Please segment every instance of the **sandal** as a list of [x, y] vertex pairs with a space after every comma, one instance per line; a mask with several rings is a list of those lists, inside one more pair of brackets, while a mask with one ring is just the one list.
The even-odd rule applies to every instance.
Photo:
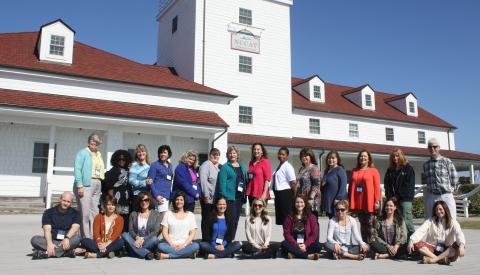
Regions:
[[425, 264], [431, 264], [433, 263], [431, 258], [427, 256], [424, 256], [422, 260], [422, 263]]

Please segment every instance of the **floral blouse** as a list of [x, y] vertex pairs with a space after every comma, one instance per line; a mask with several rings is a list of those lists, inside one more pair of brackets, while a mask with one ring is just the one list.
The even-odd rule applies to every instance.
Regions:
[[319, 211], [320, 209], [321, 198], [320, 189], [321, 172], [317, 165], [312, 164], [306, 168], [302, 166], [299, 171], [297, 179], [297, 194], [304, 196], [308, 199], [310, 198], [310, 192], [315, 192], [316, 193], [312, 207], [312, 211]]

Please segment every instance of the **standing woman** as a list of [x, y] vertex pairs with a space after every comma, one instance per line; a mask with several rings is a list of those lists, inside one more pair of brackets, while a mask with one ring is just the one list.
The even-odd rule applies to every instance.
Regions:
[[181, 157], [180, 161], [175, 170], [173, 183], [172, 194], [173, 197], [177, 192], [182, 191], [187, 195], [187, 210], [193, 213], [195, 206], [195, 201], [198, 201], [200, 199], [202, 192], [201, 186], [199, 182], [199, 178], [198, 174], [196, 170], [198, 167], [198, 155], [195, 151], [189, 150], [184, 153]]
[[286, 218], [283, 227], [283, 234], [285, 239], [282, 243], [282, 249], [289, 259], [294, 258], [300, 258], [305, 259], [318, 260], [321, 247], [320, 243], [318, 242], [319, 230], [316, 216], [311, 211], [311, 206], [306, 201], [305, 197], [297, 195], [295, 201], [292, 211], [293, 213]]
[[135, 162], [133, 162], [129, 170], [129, 183], [132, 189], [132, 194], [133, 196], [131, 202], [132, 210], [139, 211], [133, 207], [139, 205], [136, 203], [138, 194], [141, 192], [149, 192], [151, 180], [147, 180], [150, 167], [150, 161], [147, 149], [145, 145], [139, 143], [135, 150], [135, 156], [134, 158]]
[[246, 194], [248, 197], [251, 206], [253, 199], [257, 198], [261, 198], [268, 201], [270, 198], [269, 189], [271, 178], [271, 166], [269, 161], [267, 157], [267, 152], [263, 144], [259, 143], [254, 143], [251, 148], [251, 159], [247, 173], [249, 182], [247, 188]]
[[270, 242], [272, 231], [272, 222], [268, 215], [267, 205], [265, 201], [261, 199], [254, 199], [252, 208], [251, 208], [249, 217], [245, 221], [245, 229], [247, 241], [243, 243], [242, 250], [245, 258], [255, 259], [272, 258], [276, 258], [277, 253], [279, 246]]
[[[128, 169], [131, 162], [131, 158], [129, 153], [125, 150], [118, 150], [113, 153], [111, 158], [111, 162], [112, 168], [105, 173], [105, 178], [102, 182], [102, 200], [106, 198], [107, 195], [116, 198], [117, 202], [117, 213], [121, 215], [125, 221], [128, 221], [130, 211], [131, 197], [128, 182]], [[124, 231], [128, 231], [128, 223], [125, 223]]]
[[401, 258], [405, 259], [406, 257], [407, 229], [401, 213], [398, 208], [398, 204], [395, 198], [387, 199], [383, 208], [382, 215], [380, 219], [376, 221], [375, 228], [373, 235], [373, 241], [371, 245], [372, 250], [375, 252], [374, 259]]
[[147, 182], [152, 182], [150, 187], [154, 202], [156, 206], [157, 211], [162, 214], [161, 217], [163, 217], [163, 215], [168, 209], [171, 192], [172, 181], [173, 175], [173, 169], [169, 159], [172, 153], [169, 145], [163, 145], [158, 148], [158, 161], [154, 162], [150, 168], [148, 173], [148, 177]]
[[201, 187], [203, 192], [202, 197], [200, 201], [201, 205], [201, 214], [202, 218], [201, 223], [201, 228], [202, 236], [206, 233], [205, 225], [206, 217], [208, 217], [214, 209], [214, 202], [216, 190], [217, 180], [221, 165], [219, 162], [220, 158], [220, 151], [216, 148], [212, 148], [209, 153], [209, 160], [207, 160], [201, 165], [199, 170]]
[[302, 165], [299, 170], [297, 178], [297, 195], [305, 196], [308, 200], [308, 203], [311, 205], [313, 214], [318, 217], [319, 212], [320, 208], [320, 182], [321, 174], [320, 170], [317, 165], [316, 159], [313, 152], [311, 148], [307, 147], [300, 150], [300, 158]]
[[165, 240], [158, 244], [158, 248], [157, 259], [166, 259], [185, 258], [189, 257], [194, 258], [199, 249], [199, 244], [193, 241], [195, 236], [197, 227], [194, 214], [186, 210], [186, 194], [180, 191], [175, 196], [173, 199], [173, 211], [168, 211], [165, 215], [161, 223], [162, 225], [162, 234], [164, 239]]
[[328, 225], [326, 248], [327, 252], [331, 254], [332, 258], [336, 260], [343, 258], [357, 260], [362, 260], [365, 258], [365, 254], [369, 249], [368, 245], [362, 240], [357, 224], [356, 220], [348, 214], [349, 204], [347, 200], [341, 200], [335, 203], [335, 209], [336, 213], [335, 217], [331, 218]]
[[395, 197], [398, 202], [402, 214], [408, 230], [408, 238], [412, 235], [414, 231], [412, 208], [412, 203], [415, 193], [415, 175], [413, 167], [408, 162], [402, 150], [397, 148], [393, 150], [390, 156], [390, 165], [384, 177], [384, 185], [386, 198], [389, 199]]
[[[218, 189], [219, 195], [223, 197], [227, 200], [228, 215], [233, 217], [233, 234], [232, 239], [235, 238], [236, 233], [243, 203], [245, 202], [246, 196], [246, 181], [247, 183], [246, 169], [245, 165], [241, 162], [239, 160], [240, 153], [237, 147], [231, 145], [227, 150], [227, 157], [228, 161], [221, 167], [218, 179], [219, 188]], [[202, 233], [202, 238], [204, 238], [208, 235]], [[203, 222], [203, 215], [202, 217], [202, 224]]]
[[335, 216], [335, 202], [347, 199], [347, 177], [345, 169], [341, 163], [341, 159], [337, 151], [331, 151], [327, 154], [326, 161], [326, 167], [323, 178], [321, 182], [321, 191], [322, 195], [321, 204], [321, 210], [326, 213], [329, 218], [330, 219]]
[[204, 238], [205, 240], [200, 243], [200, 248], [204, 253], [206, 259], [233, 257], [233, 253], [241, 249], [241, 243], [234, 240], [234, 223], [233, 219], [230, 215], [226, 215], [227, 206], [227, 202], [225, 198], [221, 196], [218, 196], [216, 204], [216, 209], [212, 214], [207, 221], [207, 234]]
[[281, 147], [278, 152], [278, 156], [279, 164], [277, 168], [272, 177], [273, 181], [273, 189], [275, 197], [275, 205], [276, 225], [282, 225], [286, 217], [291, 214], [292, 207], [294, 195], [296, 192], [296, 180], [295, 171], [292, 165], [288, 161], [289, 151], [287, 147]]
[[129, 231], [122, 234], [122, 238], [124, 239], [126, 248], [132, 256], [148, 260], [154, 259], [153, 251], [158, 243], [158, 236], [160, 232], [160, 214], [156, 211], [152, 211], [153, 207], [150, 194], [145, 192], [140, 192], [138, 195], [138, 207], [139, 211], [134, 211], [130, 214], [129, 221]]
[[93, 227], [94, 227], [93, 234], [93, 239], [87, 238], [82, 239], [81, 242], [88, 252], [85, 253], [85, 258], [100, 258], [105, 257], [112, 258], [115, 256], [115, 252], [119, 251], [124, 246], [124, 242], [121, 236], [124, 225], [124, 219], [116, 213], [117, 200], [111, 196], [107, 196], [103, 201], [103, 214], [99, 214], [95, 217]]
[[77, 153], [74, 165], [74, 192], [77, 196], [78, 210], [81, 214], [82, 220], [81, 229], [82, 237], [87, 238], [91, 238], [92, 236], [94, 218], [99, 212], [99, 204], [101, 193], [101, 182], [104, 178], [105, 168], [98, 146], [102, 143], [98, 135], [93, 133], [88, 138], [88, 146]]
[[350, 208], [353, 212], [357, 213], [361, 227], [361, 232], [362, 238], [365, 242], [370, 243], [372, 234], [374, 230], [375, 217], [376, 213], [380, 208], [381, 197], [380, 186], [380, 176], [378, 170], [374, 167], [372, 158], [370, 152], [363, 150], [357, 155], [357, 167], [352, 171], [351, 180], [349, 187], [350, 203]]
[[423, 263], [428, 264], [434, 263], [445, 264], [450, 264], [450, 262], [455, 262], [459, 257], [463, 257], [465, 254], [465, 247], [466, 241], [463, 233], [457, 220], [453, 219], [450, 213], [447, 203], [443, 201], [438, 201], [434, 203], [432, 213], [433, 213], [432, 217], [425, 221], [414, 233], [410, 238], [409, 244], [407, 249], [409, 253], [416, 251], [423, 255]]

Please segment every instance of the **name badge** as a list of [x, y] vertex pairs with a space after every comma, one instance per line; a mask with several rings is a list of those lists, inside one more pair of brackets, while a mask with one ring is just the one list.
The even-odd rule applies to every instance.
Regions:
[[218, 235], [215, 242], [217, 243], [215, 244], [221, 245], [223, 244], [223, 240], [224, 236], [222, 235]]
[[244, 186], [243, 188], [244, 184], [243, 182], [239, 182], [237, 189], [238, 192], [243, 192]]
[[297, 234], [297, 243], [299, 244], [303, 244], [304, 242], [304, 235], [302, 234]]
[[356, 187], [356, 192], [363, 192], [363, 187], [364, 186], [360, 185]]
[[171, 175], [167, 175], [166, 178], [167, 180], [171, 180], [172, 178], [172, 176]]
[[98, 177], [100, 176], [100, 170], [101, 169], [97, 168], [95, 170], [95, 176]]
[[58, 230], [56, 239], [59, 240], [63, 240], [65, 237], [65, 231], [63, 230]]
[[198, 186], [196, 185], [192, 185], [192, 186], [196, 191], [198, 188]]
[[251, 180], [253, 179], [254, 175], [254, 173], [252, 172], [248, 172], [247, 175], [248, 179]]
[[198, 178], [199, 177], [199, 173], [196, 173], [196, 177]]
[[445, 246], [442, 244], [437, 244], [435, 250], [438, 252], [443, 252], [445, 250]]

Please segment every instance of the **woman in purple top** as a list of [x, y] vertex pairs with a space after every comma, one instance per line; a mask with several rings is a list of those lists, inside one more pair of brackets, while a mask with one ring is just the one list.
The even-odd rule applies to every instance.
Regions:
[[187, 195], [187, 210], [193, 213], [195, 206], [195, 201], [199, 200], [202, 194], [201, 186], [199, 180], [199, 176], [197, 172], [198, 164], [198, 155], [195, 151], [189, 150], [182, 155], [178, 165], [176, 166], [173, 182], [172, 192], [171, 196], [173, 197], [177, 192], [182, 191]]
[[320, 243], [317, 241], [319, 232], [319, 229], [316, 216], [312, 213], [310, 204], [309, 204], [304, 196], [297, 196], [292, 210], [293, 214], [288, 216], [285, 220], [283, 225], [284, 237], [285, 239], [282, 243], [282, 250], [284, 254], [287, 254], [288, 259], [295, 258], [318, 260], [321, 247]]
[[169, 160], [170, 156], [171, 158], [172, 152], [169, 145], [163, 145], [158, 148], [158, 161], [154, 162], [151, 166], [148, 173], [147, 184], [151, 182], [150, 188], [151, 193], [154, 204], [158, 212], [165, 213], [168, 209], [168, 205], [171, 193], [172, 180], [173, 176], [173, 169]]

